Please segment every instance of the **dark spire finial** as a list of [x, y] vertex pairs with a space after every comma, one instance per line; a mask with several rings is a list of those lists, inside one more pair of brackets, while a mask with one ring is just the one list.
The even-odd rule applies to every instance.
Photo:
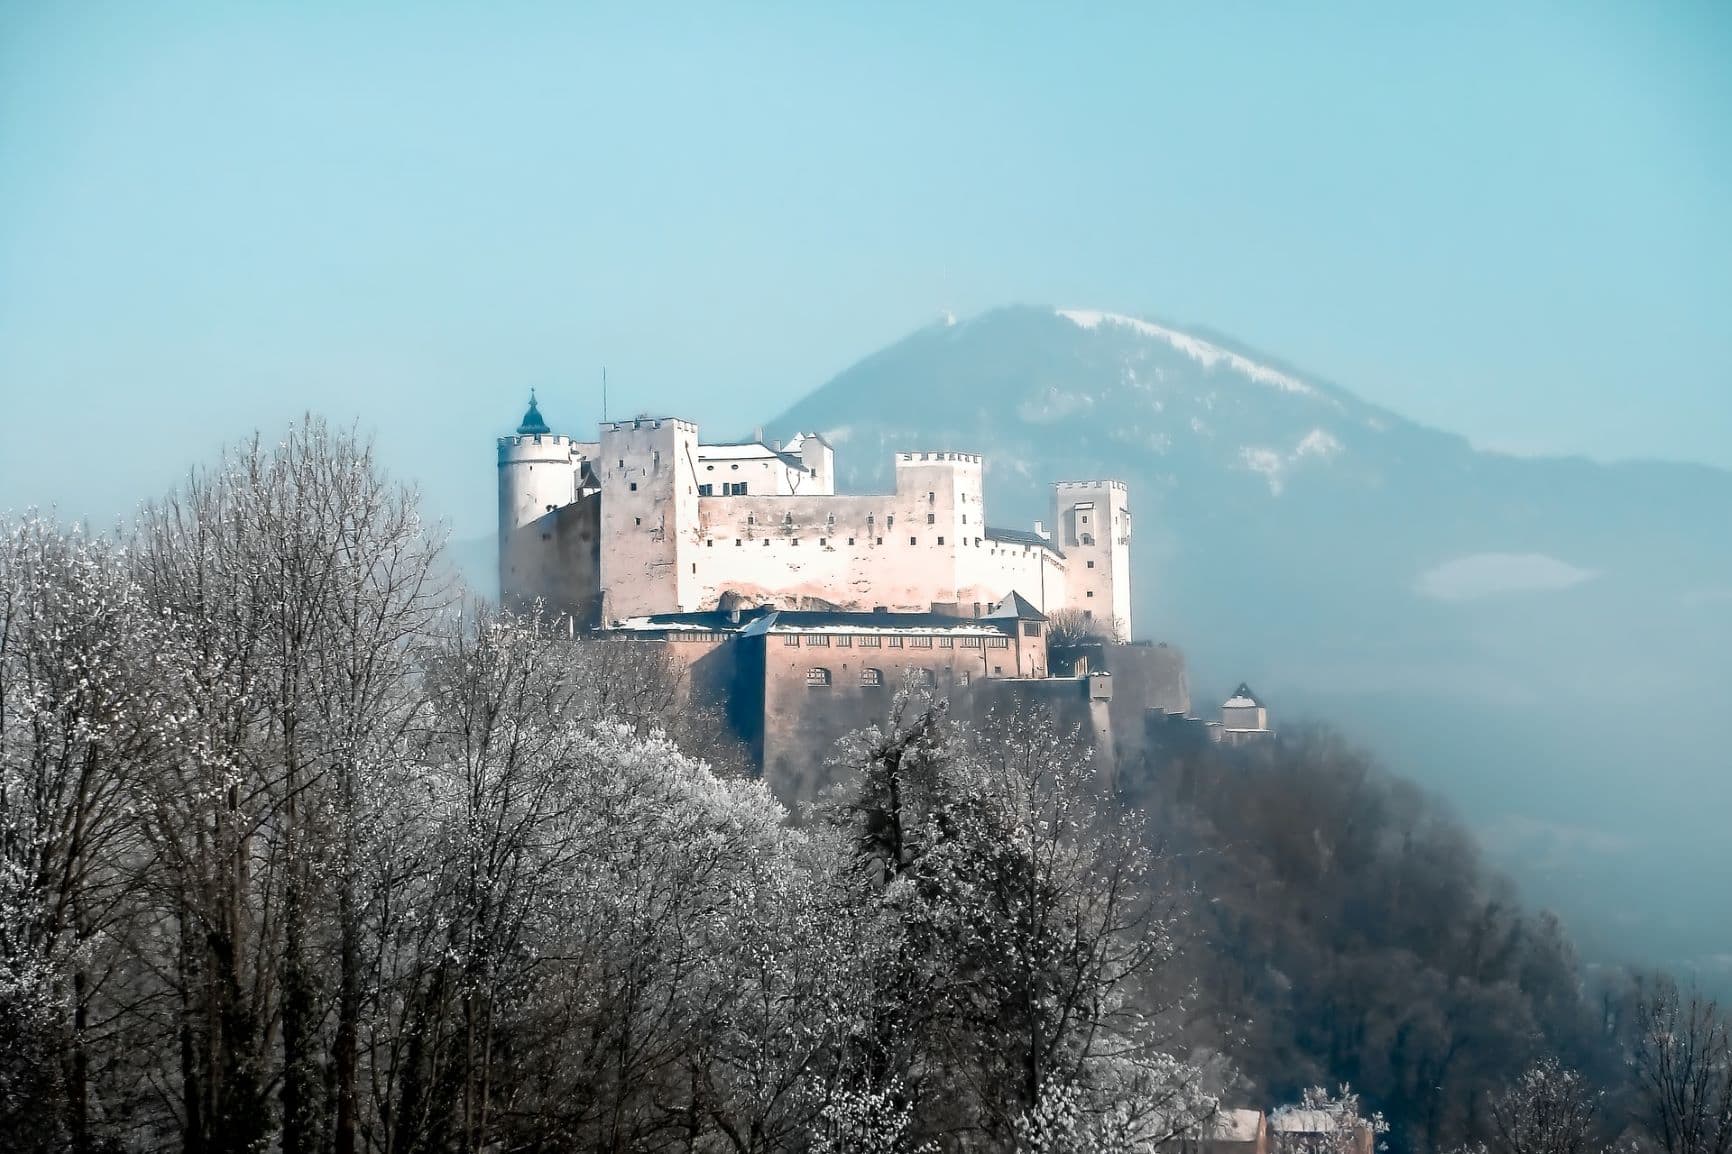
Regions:
[[532, 388], [528, 406], [522, 421], [517, 430], [518, 435], [542, 435], [549, 434], [551, 430], [540, 413], [537, 402], [534, 389]]

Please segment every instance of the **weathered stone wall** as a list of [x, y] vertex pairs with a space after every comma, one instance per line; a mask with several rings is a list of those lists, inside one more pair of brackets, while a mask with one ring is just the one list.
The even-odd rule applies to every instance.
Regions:
[[601, 575], [604, 618], [611, 620], [634, 615], [674, 612], [696, 607], [694, 562], [681, 556], [683, 543], [695, 540], [698, 518], [695, 471], [698, 428], [690, 422], [666, 418], [603, 424], [595, 471], [601, 486]]
[[500, 572], [499, 576], [501, 603], [506, 610], [522, 613], [530, 611], [538, 598], [548, 616], [570, 616], [579, 629], [598, 624], [600, 605], [600, 494], [591, 493], [515, 528], [501, 525]]
[[1066, 555], [1067, 606], [1089, 612], [1094, 618], [1121, 621], [1128, 639], [1132, 634], [1129, 544], [1131, 529], [1128, 489], [1122, 481], [1069, 481], [1056, 483], [1053, 489], [1055, 542]]

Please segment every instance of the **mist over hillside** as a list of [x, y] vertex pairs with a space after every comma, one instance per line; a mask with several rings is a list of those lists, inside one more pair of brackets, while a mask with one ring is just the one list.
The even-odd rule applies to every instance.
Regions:
[[835, 443], [840, 487], [853, 492], [888, 488], [893, 450], [948, 447], [986, 454], [991, 520], [1015, 527], [1046, 516], [1046, 482], [1060, 477], [1121, 477], [1133, 487], [1136, 632], [1182, 645], [1190, 655], [1195, 700], [1205, 704], [1248, 679], [1286, 722], [1326, 718], [1456, 804], [1533, 898], [1559, 907], [1590, 956], [1665, 960], [1723, 983], [1732, 968], [1732, 858], [1724, 844], [1732, 781], [1718, 718], [1732, 686], [1731, 473], [1687, 464], [1520, 458], [1477, 450], [1463, 438], [1418, 425], [1291, 366], [1212, 333], [1096, 311], [1017, 307], [932, 326], [862, 360], [766, 424], [771, 436], [820, 429]]

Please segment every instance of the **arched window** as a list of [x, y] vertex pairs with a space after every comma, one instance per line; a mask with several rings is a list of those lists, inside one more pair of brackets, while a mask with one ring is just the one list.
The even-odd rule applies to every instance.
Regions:
[[806, 685], [810, 688], [828, 688], [831, 684], [831, 674], [827, 668], [815, 667], [808, 669], [806, 673]]
[[884, 683], [882, 670], [875, 668], [866, 667], [860, 670], [860, 683], [862, 687], [881, 687]]
[[1091, 546], [1095, 544], [1093, 535], [1089, 533], [1083, 533], [1081, 536], [1081, 544], [1087, 546]]

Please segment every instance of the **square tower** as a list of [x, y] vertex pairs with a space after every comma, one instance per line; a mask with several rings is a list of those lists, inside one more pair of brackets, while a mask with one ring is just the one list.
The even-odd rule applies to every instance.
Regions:
[[595, 472], [601, 487], [601, 616], [604, 623], [631, 616], [696, 610], [699, 585], [692, 553], [698, 542], [697, 425], [671, 417], [602, 423]]
[[1127, 642], [1132, 636], [1130, 565], [1131, 516], [1126, 483], [1114, 480], [1060, 481], [1053, 486], [1053, 530], [1056, 544], [1066, 555], [1066, 608], [1081, 610], [1093, 620], [1118, 627]]

